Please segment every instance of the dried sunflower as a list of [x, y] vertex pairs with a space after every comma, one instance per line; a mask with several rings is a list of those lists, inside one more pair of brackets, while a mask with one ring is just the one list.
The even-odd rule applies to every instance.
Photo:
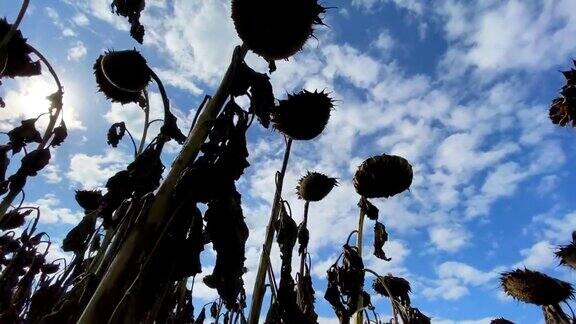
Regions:
[[338, 183], [336, 179], [327, 176], [321, 173], [308, 171], [307, 174], [298, 181], [298, 185], [296, 189], [299, 198], [308, 201], [319, 201], [326, 197], [334, 187], [338, 185]]
[[555, 252], [556, 257], [560, 260], [560, 264], [563, 265], [567, 266], [573, 269], [576, 269], [576, 242], [572, 241], [571, 243], [567, 245], [559, 246], [558, 248]]
[[252, 51], [270, 61], [275, 60], [286, 59], [299, 51], [310, 37], [313, 37], [314, 26], [323, 24], [320, 14], [325, 13], [326, 9], [318, 3], [318, 0], [278, 0], [274, 1], [264, 0], [232, 0], [232, 17], [237, 33], [242, 40]]
[[327, 125], [333, 105], [333, 100], [327, 93], [315, 91], [311, 92], [304, 90], [301, 92], [289, 95], [286, 100], [281, 100], [279, 104], [274, 110], [272, 114], [272, 120], [274, 128], [295, 140], [310, 140], [320, 135]]
[[[0, 78], [6, 76], [11, 78], [18, 77], [25, 77], [39, 75], [41, 72], [41, 66], [39, 61], [33, 61], [29, 56], [32, 52], [21, 32], [17, 31], [3, 49], [0, 54]], [[12, 25], [10, 25], [5, 18], [0, 19], [0, 41], [11, 30]]]
[[514, 323], [506, 319], [501, 317], [502, 318], [498, 318], [491, 321], [490, 324], [514, 324]]
[[536, 271], [516, 269], [512, 271], [502, 273], [500, 279], [502, 287], [507, 294], [516, 299], [524, 302], [542, 306], [545, 305], [556, 305], [573, 297], [574, 290], [571, 284], [548, 276], [542, 273]]
[[99, 56], [93, 68], [100, 91], [104, 93], [112, 102], [117, 102], [124, 104], [132, 102], [138, 103], [142, 95], [142, 90], [144, 90], [151, 80], [151, 72], [144, 57], [137, 50], [126, 50], [122, 51], [111, 51]]
[[92, 211], [98, 209], [100, 202], [102, 198], [102, 194], [100, 190], [77, 190], [75, 193], [75, 198], [78, 204], [87, 212]]
[[[410, 283], [403, 278], [397, 277], [390, 275], [385, 275], [387, 276], [382, 276], [374, 280], [373, 285], [374, 290], [379, 294], [384, 295], [382, 296], [390, 297], [388, 291], [389, 290], [393, 297], [404, 303], [406, 305], [410, 305], [410, 301], [409, 294], [411, 291]], [[387, 291], [385, 287], [389, 289]]]
[[353, 182], [357, 192], [362, 196], [368, 198], [387, 198], [393, 196], [406, 190], [410, 187], [413, 177], [412, 165], [405, 159], [398, 156], [382, 154], [384, 155], [371, 157], [363, 162], [359, 167], [354, 177]]
[[576, 107], [575, 103], [574, 98], [559, 97], [553, 100], [553, 102], [549, 110], [549, 117], [553, 123], [563, 127], [571, 123], [575, 127], [576, 113]]

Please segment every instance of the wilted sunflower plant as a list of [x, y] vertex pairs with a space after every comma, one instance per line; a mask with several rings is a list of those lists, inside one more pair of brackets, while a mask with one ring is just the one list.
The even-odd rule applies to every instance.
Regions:
[[[373, 287], [375, 292], [389, 298], [391, 304], [393, 316], [392, 323], [430, 323], [430, 318], [421, 313], [418, 309], [411, 306], [409, 295], [411, 289], [408, 281], [390, 274], [382, 276], [372, 270], [365, 267], [362, 255], [365, 218], [375, 221], [374, 230], [374, 256], [386, 262], [391, 261], [382, 250], [388, 239], [388, 234], [384, 225], [378, 221], [379, 211], [377, 207], [368, 200], [375, 198], [389, 198], [409, 189], [412, 182], [413, 176], [412, 165], [405, 159], [398, 156], [384, 154], [369, 158], [360, 165], [353, 179], [354, 186], [357, 192], [361, 196], [358, 205], [360, 210], [358, 224], [358, 229], [350, 234], [341, 254], [333, 265], [328, 269], [327, 276], [328, 284], [325, 294], [325, 298], [332, 306], [341, 323], [348, 323], [352, 320], [356, 323], [372, 322], [383, 323], [379, 318], [370, 299], [370, 294], [364, 290], [366, 272], [375, 276]], [[349, 241], [354, 233], [357, 237], [355, 247]]]

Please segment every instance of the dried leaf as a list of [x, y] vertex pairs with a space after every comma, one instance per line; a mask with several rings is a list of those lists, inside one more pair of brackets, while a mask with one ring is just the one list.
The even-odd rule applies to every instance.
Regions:
[[54, 135], [50, 144], [50, 146], [55, 147], [61, 145], [67, 137], [68, 135], [66, 126], [64, 120], [62, 120], [59, 126], [54, 128], [53, 133]]
[[109, 129], [107, 135], [107, 143], [113, 147], [117, 147], [118, 144], [125, 134], [126, 130], [126, 126], [124, 122], [117, 122], [119, 123], [114, 123]]
[[374, 228], [374, 255], [378, 258], [387, 261], [391, 261], [391, 258], [387, 258], [385, 253], [382, 249], [384, 245], [388, 240], [388, 234], [384, 225], [376, 221]]

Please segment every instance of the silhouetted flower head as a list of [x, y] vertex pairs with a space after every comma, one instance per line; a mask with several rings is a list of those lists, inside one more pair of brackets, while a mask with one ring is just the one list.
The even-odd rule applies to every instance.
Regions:
[[384, 155], [371, 157], [364, 161], [359, 167], [354, 177], [353, 182], [357, 192], [362, 196], [368, 198], [387, 198], [393, 196], [406, 190], [410, 187], [413, 179], [412, 167], [407, 160], [399, 156], [382, 154]]
[[318, 0], [278, 0], [274, 1], [264, 0], [232, 0], [232, 17], [237, 33], [242, 40], [252, 51], [268, 60], [275, 60], [286, 59], [299, 51], [313, 34], [315, 25], [323, 24], [320, 15], [324, 13], [327, 9], [318, 4]]
[[[549, 109], [549, 117], [553, 123], [563, 127], [569, 125], [576, 126], [576, 69], [570, 69], [570, 70], [562, 72], [566, 80], [566, 84], [562, 87], [559, 98], [554, 99]], [[573, 61], [573, 62], [576, 67], [576, 61]]]
[[554, 305], [572, 298], [574, 291], [572, 285], [566, 282], [550, 277], [545, 274], [536, 271], [516, 269], [512, 271], [502, 273], [500, 279], [502, 287], [507, 294], [512, 297], [523, 302], [538, 305]]
[[567, 266], [573, 269], [576, 269], [576, 241], [575, 243], [574, 241], [567, 245], [559, 246], [557, 250], [555, 252], [556, 257], [560, 260], [560, 264], [563, 265]]
[[151, 80], [151, 73], [144, 57], [137, 50], [125, 50], [123, 51], [110, 51], [98, 57], [94, 66], [94, 71], [99, 88], [111, 101], [123, 104], [133, 102], [137, 104], [140, 98], [142, 90], [144, 90]]
[[319, 201], [326, 197], [330, 192], [338, 183], [336, 179], [327, 176], [321, 173], [315, 172], [307, 172], [307, 174], [298, 181], [297, 192], [299, 198], [308, 201]]
[[327, 125], [333, 105], [333, 101], [327, 93], [315, 91], [311, 92], [305, 90], [288, 96], [287, 100], [281, 100], [278, 107], [274, 111], [272, 117], [274, 128], [295, 140], [310, 140], [320, 135]]
[[[33, 61], [29, 56], [32, 52], [21, 32], [17, 31], [11, 38], [4, 49], [0, 50], [0, 78], [6, 76], [11, 78], [18, 77], [25, 77], [37, 75], [41, 74], [41, 64], [37, 61]], [[6, 19], [0, 19], [0, 41], [11, 29], [12, 25], [8, 23]]]
[[386, 286], [390, 292], [393, 296], [392, 297], [396, 298], [401, 301], [406, 305], [410, 305], [410, 301], [409, 294], [411, 291], [410, 283], [403, 278], [397, 277], [390, 275], [385, 275], [387, 276], [382, 276], [374, 280], [373, 285], [374, 290], [378, 293], [382, 295], [387, 297], [391, 297], [386, 289]]
[[77, 190], [75, 193], [75, 198], [78, 204], [87, 212], [92, 211], [98, 209], [100, 202], [102, 198], [102, 194], [100, 190]]
[[514, 323], [506, 319], [501, 317], [502, 318], [498, 318], [491, 321], [490, 324], [514, 324]]

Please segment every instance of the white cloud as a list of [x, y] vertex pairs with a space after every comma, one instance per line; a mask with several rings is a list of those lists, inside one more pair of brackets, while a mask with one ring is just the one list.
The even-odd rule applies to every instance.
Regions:
[[437, 249], [448, 252], [456, 252], [463, 248], [468, 242], [470, 238], [470, 234], [460, 226], [436, 226], [429, 229], [429, 235], [431, 241]]
[[550, 268], [557, 264], [554, 255], [555, 246], [552, 246], [550, 242], [546, 241], [541, 241], [536, 243], [530, 248], [521, 250], [520, 253], [524, 258], [522, 261], [514, 266], [521, 268], [525, 267], [531, 270], [545, 270]]
[[39, 220], [40, 222], [45, 223], [54, 224], [59, 223], [72, 224], [76, 225], [84, 215], [80, 212], [70, 210], [69, 208], [65, 208], [61, 207], [61, 201], [56, 195], [52, 194], [46, 194], [46, 195], [33, 202], [29, 203], [30, 206], [39, 206], [41, 214]]
[[425, 8], [424, 2], [417, 0], [353, 0], [352, 3], [353, 5], [369, 10], [373, 9], [376, 5], [390, 3], [394, 4], [400, 8], [405, 9], [414, 14], [419, 15], [423, 13]]
[[[450, 60], [456, 59], [457, 63], [475, 67], [482, 71], [498, 73], [511, 69], [525, 69], [537, 70], [548, 69], [558, 63], [566, 60], [576, 49], [576, 45], [565, 40], [576, 32], [576, 18], [569, 14], [576, 9], [576, 4], [571, 0], [553, 1], [540, 0], [529, 2], [516, 0], [503, 2], [487, 1], [472, 2], [453, 0], [447, 0], [435, 7], [442, 17], [446, 18], [445, 27], [446, 35], [452, 46], [448, 53], [447, 59], [451, 56]], [[449, 65], [456, 66], [453, 62]]]
[[90, 21], [88, 17], [85, 14], [79, 13], [77, 15], [72, 18], [72, 20], [76, 25], [84, 27], [85, 26], [89, 25]]
[[70, 166], [69, 170], [66, 174], [67, 178], [76, 186], [78, 186], [83, 189], [93, 189], [102, 187], [109, 178], [117, 172], [125, 168], [129, 160], [128, 156], [118, 149], [107, 149], [104, 155], [87, 155], [82, 153], [78, 153], [71, 156], [70, 161]]
[[67, 59], [70, 61], [78, 61], [85, 57], [87, 53], [87, 49], [83, 43], [84, 42], [78, 41], [77, 41], [74, 46], [70, 47], [68, 51]]
[[384, 29], [386, 30], [381, 31], [377, 39], [373, 43], [374, 46], [380, 50], [385, 53], [390, 51], [390, 50], [396, 46], [396, 42], [388, 30]]

